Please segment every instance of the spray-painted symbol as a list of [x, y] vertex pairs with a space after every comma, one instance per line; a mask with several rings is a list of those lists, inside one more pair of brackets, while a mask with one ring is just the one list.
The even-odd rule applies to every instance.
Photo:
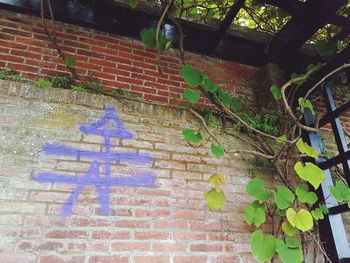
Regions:
[[[115, 151], [111, 151], [111, 138], [114, 137], [125, 139], [131, 139], [132, 135], [124, 126], [119, 117], [116, 111], [113, 107], [109, 106], [106, 110], [104, 117], [94, 123], [87, 125], [81, 125], [79, 130], [83, 133], [103, 136], [104, 140], [103, 149], [101, 152], [97, 152], [85, 150], [81, 150], [59, 144], [46, 144], [42, 150], [44, 153], [56, 155], [73, 156], [83, 159], [87, 159], [92, 160], [90, 167], [84, 176], [73, 176], [56, 173], [42, 172], [35, 175], [34, 179], [40, 182], [46, 182], [70, 184], [77, 186], [64, 205], [62, 213], [65, 218], [72, 213], [72, 208], [84, 186], [92, 185], [96, 187], [98, 195], [101, 213], [105, 215], [109, 214], [109, 195], [111, 186], [153, 186], [155, 179], [153, 174], [149, 172], [145, 172], [134, 176], [115, 176], [111, 177], [111, 162], [126, 162], [147, 164], [151, 162], [151, 156], [144, 154], [130, 153], [126, 153]], [[99, 168], [100, 164], [104, 166], [104, 176], [100, 176]], [[114, 122], [116, 128], [107, 128], [109, 121]]]

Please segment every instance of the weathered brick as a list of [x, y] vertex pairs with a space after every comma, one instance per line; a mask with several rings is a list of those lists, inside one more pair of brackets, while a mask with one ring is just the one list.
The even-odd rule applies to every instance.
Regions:
[[165, 232], [155, 231], [149, 231], [145, 232], [145, 231], [143, 232], [135, 232], [135, 239], [146, 240], [153, 240], [153, 239], [157, 240], [161, 240], [168, 239], [169, 237], [169, 233]]
[[113, 263], [111, 262], [120, 263], [129, 263], [129, 257], [127, 256], [118, 256], [120, 255], [110, 256], [108, 255], [104, 256], [100, 255], [102, 256], [92, 256], [90, 257], [88, 262], [91, 263]]
[[207, 256], [174, 256], [174, 263], [194, 263], [192, 262], [201, 263], [207, 263], [208, 261], [208, 260]]
[[135, 256], [134, 258], [134, 262], [137, 263], [169, 263], [170, 261], [170, 257], [166, 256]]

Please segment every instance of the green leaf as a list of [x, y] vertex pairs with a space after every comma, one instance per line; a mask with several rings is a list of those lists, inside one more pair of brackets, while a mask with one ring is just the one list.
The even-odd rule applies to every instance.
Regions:
[[329, 189], [333, 197], [339, 202], [349, 202], [350, 200], [350, 189], [344, 182], [339, 180], [339, 181], [336, 182], [335, 186], [330, 186]]
[[81, 86], [71, 86], [72, 91], [80, 92], [84, 92], [89, 93], [89, 90]]
[[276, 246], [276, 239], [274, 236], [267, 234], [269, 235], [264, 236], [263, 231], [259, 230], [257, 230], [251, 234], [251, 250], [255, 258], [260, 262], [268, 261], [272, 259], [275, 254]]
[[342, 41], [338, 40], [336, 43], [338, 51], [341, 52], [346, 48], [346, 44], [345, 46], [344, 43]]
[[319, 154], [319, 152], [314, 148], [309, 145], [305, 142], [304, 143], [302, 138], [301, 138], [297, 141], [296, 146], [300, 152], [305, 154], [310, 157], [315, 158], [317, 158]]
[[213, 142], [211, 145], [211, 152], [215, 157], [219, 159], [220, 158], [224, 155], [224, 150], [222, 146], [220, 144], [216, 145]]
[[39, 87], [40, 88], [45, 88], [52, 87], [52, 82], [42, 79], [37, 79], [39, 80], [34, 81], [35, 86]]
[[152, 27], [148, 28], [145, 28], [141, 30], [140, 35], [141, 39], [143, 43], [146, 48], [150, 48], [152, 49], [156, 48], [156, 29]]
[[219, 93], [219, 97], [220, 101], [224, 104], [225, 107], [230, 108], [232, 103], [232, 98], [230, 94], [229, 93], [220, 91]]
[[305, 163], [305, 167], [299, 160], [294, 166], [294, 169], [301, 179], [302, 179], [309, 182], [316, 190], [320, 185], [325, 179], [325, 175], [321, 169], [319, 167], [312, 163], [308, 162]]
[[76, 59], [72, 58], [66, 58], [65, 61], [65, 63], [67, 66], [72, 68], [75, 67], [76, 63]]
[[299, 85], [303, 84], [305, 81], [305, 79], [303, 79], [295, 81], [295, 79], [299, 78], [303, 76], [303, 74], [293, 73], [292, 72], [291, 79], [294, 80], [295, 83]]
[[299, 240], [295, 238], [291, 237], [292, 238], [286, 238], [285, 243], [287, 247], [292, 248], [301, 248], [301, 245]]
[[191, 142], [189, 143], [197, 144], [201, 142], [203, 138], [200, 132], [195, 132], [194, 130], [188, 129], [184, 129], [182, 133], [186, 142]]
[[281, 100], [282, 96], [282, 95], [279, 88], [278, 89], [277, 85], [273, 84], [270, 88], [270, 90], [273, 95], [275, 100], [277, 101]]
[[327, 213], [328, 215], [329, 211], [326, 205], [322, 204], [321, 205], [320, 203], [319, 208], [325, 216]]
[[300, 97], [298, 100], [299, 105], [304, 109], [308, 108], [311, 112], [314, 116], [315, 114], [315, 110], [314, 112], [313, 106], [310, 100], [308, 99], [307, 98], [304, 102], [304, 98]]
[[182, 74], [185, 81], [190, 87], [196, 87], [202, 84], [203, 80], [203, 76], [189, 64], [187, 64], [183, 66], [182, 70]]
[[213, 184], [215, 188], [218, 192], [222, 190], [218, 187], [221, 185], [222, 186], [226, 185], [225, 175], [221, 173], [216, 173], [212, 175], [208, 180], [209, 182]]
[[165, 50], [167, 50], [171, 48], [172, 44], [172, 42], [167, 40], [165, 46]]
[[310, 212], [304, 209], [300, 209], [299, 212], [296, 212], [293, 208], [289, 208], [286, 213], [287, 219], [292, 226], [297, 228], [304, 232], [312, 229], [313, 227], [313, 220], [312, 216]]
[[303, 256], [303, 252], [299, 241], [294, 238], [286, 238], [286, 245], [282, 240], [278, 240], [276, 244], [276, 251], [279, 255], [282, 262], [283, 263], [298, 263], [302, 262], [304, 258]]
[[295, 198], [293, 192], [286, 187], [282, 185], [277, 185], [276, 190], [278, 191], [275, 191], [273, 190], [274, 197], [276, 204], [279, 209], [285, 209], [291, 205], [294, 202]]
[[266, 185], [266, 183], [262, 180], [258, 178], [254, 178], [248, 182], [246, 189], [246, 192], [251, 196], [255, 198], [260, 201], [265, 201], [269, 199], [270, 197], [270, 196], [269, 192], [265, 191], [264, 188]]
[[138, 3], [138, 1], [136, 0], [129, 0], [129, 4], [132, 8], [136, 8], [136, 7]]
[[250, 225], [254, 224], [254, 225], [258, 227], [266, 221], [266, 217], [264, 209], [264, 205], [259, 203], [258, 201], [254, 201], [251, 205], [246, 206], [244, 209], [244, 214], [246, 222]]
[[212, 93], [213, 93], [217, 92], [219, 88], [218, 86], [219, 85], [215, 83], [208, 79], [205, 79], [204, 82], [203, 86], [206, 91]]
[[167, 50], [171, 47], [172, 43], [171, 41], [166, 38], [161, 34], [160, 33], [159, 40], [159, 49], [162, 53], [163, 52]]
[[237, 111], [241, 111], [243, 106], [242, 107], [242, 102], [240, 98], [236, 97], [232, 97], [231, 100], [231, 107], [232, 107]]
[[315, 203], [318, 199], [316, 194], [313, 192], [309, 192], [306, 187], [307, 186], [302, 185], [298, 185], [296, 189], [296, 194], [301, 203], [307, 203], [311, 205]]
[[320, 56], [326, 56], [335, 54], [338, 50], [337, 43], [333, 42], [329, 42], [325, 40], [318, 40], [315, 44], [315, 48], [317, 52]]
[[286, 143], [288, 140], [286, 135], [284, 134], [282, 135], [277, 138], [277, 142], [282, 143]]
[[311, 211], [312, 216], [317, 220], [325, 219], [324, 218], [324, 216], [322, 210], [319, 208], [314, 209], [316, 210]]
[[309, 72], [315, 68], [316, 68], [316, 65], [312, 64], [310, 64], [307, 66], [307, 70], [305, 71]]
[[277, 209], [277, 214], [282, 217], [285, 217], [286, 215], [286, 210], [284, 209]]
[[282, 229], [284, 233], [288, 236], [293, 236], [297, 233], [298, 229], [294, 227], [287, 221], [282, 223]]
[[194, 104], [199, 101], [200, 97], [200, 95], [199, 91], [193, 89], [185, 88], [182, 95], [183, 95], [183, 97], [187, 99], [190, 103]]
[[218, 192], [215, 188], [212, 188], [212, 189], [204, 194], [204, 197], [208, 204], [208, 207], [211, 209], [219, 209], [224, 208], [225, 198], [223, 191]]

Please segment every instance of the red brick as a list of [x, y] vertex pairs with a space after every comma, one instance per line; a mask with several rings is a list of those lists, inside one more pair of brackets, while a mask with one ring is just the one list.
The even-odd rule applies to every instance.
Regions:
[[144, 221], [130, 221], [120, 220], [113, 224], [117, 227], [119, 227], [124, 228], [122, 227], [131, 228], [149, 228], [150, 226], [150, 222]]
[[192, 244], [191, 247], [191, 251], [204, 252], [219, 252], [223, 250], [223, 245], [217, 244]]
[[111, 49], [107, 48], [103, 48], [98, 46], [93, 46], [92, 45], [91, 50], [98, 53], [99, 54], [106, 54], [116, 56], [118, 55], [118, 50]]
[[151, 247], [151, 243], [147, 242], [120, 242], [116, 243], [112, 243], [111, 247], [113, 251], [149, 251]]
[[174, 256], [174, 258], [173, 262], [176, 263], [207, 263], [208, 261], [208, 260], [207, 256]]
[[169, 238], [169, 234], [168, 232], [150, 231], [147, 231], [143, 232], [135, 232], [135, 239], [144, 240], [154, 239], [158, 240], [162, 240], [167, 239]]
[[87, 237], [87, 233], [85, 231], [77, 230], [50, 230], [52, 231], [48, 231], [45, 235], [45, 237], [50, 238], [58, 238], [63, 239], [67, 238], [71, 239], [78, 238], [85, 238]]
[[95, 239], [129, 239], [130, 237], [130, 232], [128, 231], [105, 231], [99, 230], [101, 231], [93, 231], [92, 234], [92, 238]]
[[91, 263], [129, 263], [129, 257], [127, 256], [91, 256], [88, 262]]
[[178, 252], [187, 251], [188, 244], [176, 243], [154, 243], [153, 246], [154, 250], [164, 252]]
[[174, 232], [173, 234], [174, 240], [206, 240], [206, 234], [204, 233], [186, 232]]
[[134, 263], [166, 263], [170, 262], [170, 258], [166, 256], [135, 256], [134, 259]]
[[84, 256], [63, 256], [49, 255], [43, 255], [45, 256], [40, 256], [40, 258], [39, 263], [84, 263]]
[[78, 49], [77, 52], [78, 54], [83, 55], [88, 57], [92, 57], [102, 59], [105, 57], [103, 54], [98, 53], [91, 51], [84, 50], [82, 49]]

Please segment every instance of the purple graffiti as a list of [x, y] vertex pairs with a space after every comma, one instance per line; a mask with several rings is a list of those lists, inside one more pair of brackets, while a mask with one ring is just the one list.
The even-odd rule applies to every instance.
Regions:
[[[111, 163], [126, 162], [146, 164], [152, 161], [151, 157], [146, 154], [126, 153], [115, 151], [111, 151], [111, 147], [110, 138], [115, 137], [125, 139], [130, 139], [134, 136], [125, 128], [116, 111], [112, 106], [107, 106], [105, 115], [101, 119], [94, 123], [80, 126], [80, 132], [87, 134], [91, 134], [103, 136], [104, 140], [102, 152], [97, 152], [77, 149], [59, 144], [47, 144], [43, 147], [42, 152], [54, 155], [74, 156], [83, 159], [87, 159], [92, 160], [91, 164], [85, 175], [81, 175], [75, 176], [56, 173], [42, 172], [35, 175], [34, 179], [40, 182], [63, 183], [77, 186], [72, 193], [64, 205], [62, 211], [63, 218], [71, 214], [73, 206], [84, 186], [92, 185], [96, 187], [100, 206], [101, 213], [105, 215], [109, 214], [109, 195], [111, 186], [130, 186], [134, 187], [141, 186], [154, 186], [155, 176], [151, 172], [146, 172], [132, 176], [115, 176], [111, 177]], [[101, 176], [99, 169], [100, 164], [104, 166], [104, 176]], [[117, 127], [111, 128], [104, 127], [111, 122]]]

